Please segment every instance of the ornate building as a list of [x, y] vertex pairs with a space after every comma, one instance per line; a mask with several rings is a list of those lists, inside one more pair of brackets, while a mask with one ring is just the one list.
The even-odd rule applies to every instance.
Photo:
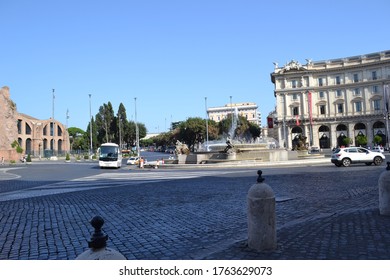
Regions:
[[389, 132], [388, 125], [388, 117], [390, 73], [390, 51], [384, 51], [364, 55], [324, 61], [315, 61], [307, 60], [305, 66], [293, 60], [281, 68], [275, 63], [275, 70], [270, 76], [275, 88], [274, 93], [276, 100], [276, 118], [274, 122], [278, 131], [280, 146], [290, 149], [294, 147], [294, 140], [302, 136], [306, 137], [310, 146], [316, 146], [322, 148], [329, 148], [346, 145], [347, 141], [350, 145], [359, 145], [362, 138], [367, 140], [367, 146], [372, 146], [375, 140], [381, 139], [379, 144], [388, 146], [387, 136]]

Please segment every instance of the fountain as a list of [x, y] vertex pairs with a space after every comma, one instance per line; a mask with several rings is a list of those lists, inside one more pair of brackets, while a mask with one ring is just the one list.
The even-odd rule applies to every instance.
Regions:
[[232, 124], [227, 135], [219, 140], [209, 141], [200, 145], [197, 150], [197, 151], [189, 155], [178, 154], [178, 163], [200, 163], [204, 164], [219, 163], [230, 163], [234, 162], [238, 164], [242, 163], [244, 161], [248, 163], [284, 160], [288, 160], [288, 152], [284, 149], [280, 149], [278, 142], [275, 139], [267, 137], [260, 137], [255, 140], [240, 139], [236, 134], [236, 131], [239, 125], [238, 111], [235, 107]]

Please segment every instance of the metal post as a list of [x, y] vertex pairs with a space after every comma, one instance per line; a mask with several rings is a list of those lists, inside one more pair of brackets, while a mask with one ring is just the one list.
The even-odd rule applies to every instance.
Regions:
[[122, 139], [121, 132], [121, 121], [122, 121], [120, 113], [118, 114], [118, 118], [119, 134], [119, 142], [120, 150], [122, 150], [122, 141], [121, 137]]
[[137, 98], [135, 96], [134, 101], [135, 99], [135, 117], [136, 133], [136, 144], [137, 154], [138, 158], [140, 156], [139, 145], [139, 130], [137, 120], [137, 106], [136, 102]]
[[[67, 136], [70, 142], [69, 136], [68, 125], [69, 113], [69, 109], [67, 109], [66, 116], [66, 128]], [[69, 151], [70, 150], [67, 150], [67, 154]], [[69, 146], [70, 148], [70, 144], [69, 142]]]
[[233, 125], [234, 119], [233, 113], [232, 100], [232, 96], [230, 96], [230, 101], [231, 113], [231, 117], [232, 121], [231, 125]]
[[383, 83], [383, 88], [384, 108], [384, 112], [386, 124], [386, 146], [388, 150], [390, 149], [389, 140], [389, 115], [390, 117], [389, 110], [389, 100], [388, 85], [384, 84]]
[[54, 94], [55, 90], [56, 89], [52, 89], [52, 156], [54, 156], [54, 143], [55, 129], [54, 112], [54, 108], [55, 92]]
[[206, 152], [208, 149], [208, 141], [209, 137], [208, 130], [208, 119], [207, 104], [207, 97], [205, 97], [205, 102], [206, 118]]
[[92, 133], [92, 122], [91, 107], [91, 94], [89, 94], [89, 101], [90, 117], [90, 128], [89, 126], [90, 130], [90, 153], [91, 157], [93, 153], [93, 146], [92, 142], [93, 144]]

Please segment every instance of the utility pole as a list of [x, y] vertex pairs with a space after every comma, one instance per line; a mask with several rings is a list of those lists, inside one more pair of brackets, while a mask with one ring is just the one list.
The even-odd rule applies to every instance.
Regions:
[[208, 120], [207, 105], [207, 97], [205, 97], [205, 103], [206, 119], [206, 151], [208, 151], [208, 141], [209, 137], [208, 132]]
[[93, 150], [93, 146], [92, 131], [92, 122], [91, 105], [91, 94], [89, 94], [89, 103], [90, 119], [90, 128], [89, 126], [90, 130], [90, 155], [92, 159]]
[[135, 117], [136, 133], [136, 143], [137, 155], [138, 157], [140, 156], [139, 139], [139, 130], [137, 120], [137, 106], [136, 102], [137, 98], [136, 97], [134, 98], [135, 102]]
[[52, 89], [52, 156], [54, 156], [54, 148], [55, 142], [54, 138], [55, 134], [55, 129], [54, 112], [54, 107], [55, 93], [55, 89]]

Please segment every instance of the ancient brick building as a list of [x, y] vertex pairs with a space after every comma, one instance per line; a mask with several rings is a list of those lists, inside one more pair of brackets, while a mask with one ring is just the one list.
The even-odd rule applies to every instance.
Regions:
[[[3, 87], [0, 91], [0, 157], [4, 157], [5, 161], [12, 160], [18, 160], [22, 155], [29, 154], [34, 157], [49, 157], [53, 155], [62, 155], [70, 149], [69, 136], [66, 127], [56, 120], [49, 119], [47, 120], [40, 120], [22, 113], [17, 113], [16, 104], [10, 98], [9, 87]], [[16, 140], [23, 150], [23, 154], [17, 154], [15, 149], [10, 146]]]

